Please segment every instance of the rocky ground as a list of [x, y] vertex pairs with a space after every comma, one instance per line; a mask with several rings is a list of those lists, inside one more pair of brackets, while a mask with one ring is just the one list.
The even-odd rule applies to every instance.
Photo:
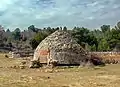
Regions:
[[[120, 83], [120, 65], [116, 64], [117, 65], [106, 65], [105, 67], [101, 67], [87, 68], [69, 67], [58, 67], [54, 69], [46, 69], [42, 68], [36, 69], [30, 69], [26, 67], [24, 68], [26, 69], [20, 69], [19, 65], [26, 60], [20, 59], [13, 59], [5, 58], [4, 55], [6, 54], [0, 54], [0, 87], [36, 87], [119, 87]], [[27, 60], [27, 65], [29, 62], [29, 60]]]

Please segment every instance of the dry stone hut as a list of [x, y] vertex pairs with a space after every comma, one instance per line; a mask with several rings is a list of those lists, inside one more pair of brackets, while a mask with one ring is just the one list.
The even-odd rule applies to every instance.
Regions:
[[48, 65], [52, 62], [56, 61], [58, 65], [74, 65], [79, 64], [84, 61], [88, 59], [87, 52], [78, 44], [77, 43], [67, 31], [57, 30], [59, 31], [55, 31], [54, 33], [47, 37], [39, 44], [34, 53], [34, 56], [33, 61], [35, 61], [40, 60], [38, 61], [42, 64], [48, 64]]

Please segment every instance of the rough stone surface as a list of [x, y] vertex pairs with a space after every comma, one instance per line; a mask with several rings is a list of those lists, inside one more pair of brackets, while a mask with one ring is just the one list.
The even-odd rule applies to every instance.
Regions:
[[59, 64], [80, 64], [80, 62], [86, 60], [84, 59], [88, 59], [87, 52], [78, 44], [77, 43], [68, 32], [60, 30], [56, 31], [54, 33], [47, 37], [39, 44], [34, 53], [34, 58], [32, 59], [36, 61], [37, 60], [41, 61], [39, 62], [41, 63], [45, 63], [49, 64], [50, 62], [55, 61]]

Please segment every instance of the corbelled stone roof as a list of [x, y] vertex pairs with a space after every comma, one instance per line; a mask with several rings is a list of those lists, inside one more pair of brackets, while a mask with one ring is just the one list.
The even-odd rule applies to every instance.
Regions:
[[[82, 47], [78, 44], [77, 43], [72, 37], [71, 34], [70, 34], [66, 31], [58, 30], [56, 31], [44, 39], [38, 46], [35, 51], [34, 55], [34, 59], [32, 60], [37, 60], [38, 59], [40, 55], [39, 52], [40, 50], [44, 50], [49, 49], [50, 51], [57, 52], [65, 52], [63, 53], [67, 52], [66, 53], [71, 55], [72, 58], [72, 54], [76, 55], [78, 56], [75, 58], [78, 58], [79, 56], [80, 55], [84, 57], [87, 53], [86, 52]], [[76, 54], [79, 54], [79, 55], [78, 55]]]
[[53, 49], [58, 48], [56, 49], [60, 48], [58, 49], [72, 48], [70, 47], [74, 48], [77, 48], [78, 49], [79, 47], [80, 51], [84, 51], [85, 53], [85, 50], [78, 44], [77, 43], [68, 32], [60, 30], [59, 30], [57, 31], [56, 31], [52, 34], [43, 40], [38, 46], [36, 50], [39, 49], [45, 49], [50, 48], [48, 49]]

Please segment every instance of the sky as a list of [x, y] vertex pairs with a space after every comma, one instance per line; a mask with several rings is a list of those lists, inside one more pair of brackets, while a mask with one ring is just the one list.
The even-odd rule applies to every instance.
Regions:
[[91, 29], [98, 28], [102, 25], [105, 24], [110, 24], [111, 26], [115, 26], [118, 21], [120, 21], [120, 0], [0, 0], [0, 24], [4, 26], [6, 28], [10, 28], [11, 30], [17, 27], [22, 28], [20, 29], [25, 29], [32, 24], [39, 28], [47, 27], [48, 26], [53, 27], [62, 26], [66, 26], [70, 28], [74, 27], [75, 26], [91, 28]]

